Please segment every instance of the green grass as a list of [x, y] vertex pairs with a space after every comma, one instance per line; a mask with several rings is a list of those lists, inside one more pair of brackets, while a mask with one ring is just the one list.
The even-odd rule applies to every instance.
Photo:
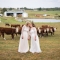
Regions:
[[1, 24], [0, 22], [0, 26], [5, 26], [5, 23], [14, 24], [20, 24], [21, 25], [25, 23], [26, 22], [20, 22], [14, 19], [16, 18], [13, 17], [0, 17], [0, 18], [2, 22]]
[[[37, 53], [32, 54], [32, 53], [29, 52], [25, 54], [18, 53], [19, 38], [20, 38], [20, 35], [16, 36], [15, 37], [14, 40], [12, 40], [10, 35], [7, 35], [5, 34], [5, 36], [7, 40], [3, 40], [3, 38], [2, 37], [0, 37], [0, 60], [60, 60], [60, 23], [35, 23], [36, 26], [41, 26], [41, 25], [50, 25], [50, 26], [57, 27], [57, 31], [55, 32], [55, 35], [52, 36], [50, 35], [47, 37], [40, 38], [40, 45], [41, 45], [42, 53], [37, 54]], [[17, 22], [14, 20], [14, 18], [7, 18], [7, 20], [2, 20], [3, 21], [3, 23], [0, 23], [0, 26], [4, 26], [5, 24], [4, 23], [9, 22], [11, 24], [11, 23], [14, 23], [15, 24], [15, 23], [17, 24], [18, 23], [18, 24], [26, 24], [24, 22], [21, 23], [21, 22], [18, 22], [18, 21]], [[29, 41], [29, 44], [30, 44], [30, 41]], [[3, 19], [3, 18], [2, 18]]]
[[[60, 11], [35, 11], [31, 10], [27, 10], [25, 11], [29, 14], [29, 18], [54, 18], [52, 17], [56, 16], [56, 14], [60, 15]], [[43, 17], [38, 17], [34, 16], [37, 14], [47, 14], [51, 16]]]
[[53, 15], [57, 14], [60, 15], [60, 11], [36, 11], [30, 10], [26, 10], [26, 12], [28, 12], [30, 14], [48, 14]]
[[5, 23], [15, 24], [19, 24], [21, 23], [17, 21], [17, 19], [16, 21], [14, 17], [1, 17], [2, 22]]

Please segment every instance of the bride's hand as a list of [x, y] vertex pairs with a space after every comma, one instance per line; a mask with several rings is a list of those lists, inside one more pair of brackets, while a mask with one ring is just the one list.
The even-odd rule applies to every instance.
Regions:
[[23, 35], [22, 38], [23, 40]]
[[35, 37], [35, 42], [36, 40], [36, 35]]
[[30, 36], [29, 35], [28, 40], [30, 40]]
[[30, 38], [27, 39], [30, 40]]

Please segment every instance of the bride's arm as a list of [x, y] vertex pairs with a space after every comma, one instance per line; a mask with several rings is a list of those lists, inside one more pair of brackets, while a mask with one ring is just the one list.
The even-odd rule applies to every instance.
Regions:
[[21, 33], [22, 35], [22, 40], [23, 38], [23, 33], [25, 26], [23, 26], [22, 29]]
[[35, 40], [36, 42], [37, 31], [35, 27], [34, 29], [35, 36]]
[[28, 35], [28, 39], [29, 41], [31, 37], [30, 36], [30, 29], [29, 27]]

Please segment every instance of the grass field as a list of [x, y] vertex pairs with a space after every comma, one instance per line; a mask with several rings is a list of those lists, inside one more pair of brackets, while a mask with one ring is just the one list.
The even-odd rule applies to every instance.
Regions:
[[[31, 10], [27, 10], [25, 11], [29, 14], [29, 18], [54, 18], [52, 17], [56, 16], [56, 14], [60, 15], [60, 11], [35, 11]], [[44, 16], [37, 17], [35, 15], [37, 14], [46, 14], [51, 16], [42, 17]]]
[[36, 11], [30, 10], [26, 10], [27, 13], [32, 14], [48, 14], [53, 15], [57, 14], [60, 15], [60, 11]]
[[[43, 52], [38, 54], [36, 53], [33, 54], [29, 52], [25, 54], [18, 53], [18, 48], [19, 40], [20, 36], [19, 35], [14, 37], [16, 38], [13, 40], [11, 40], [11, 36], [9, 35], [10, 36], [6, 35], [5, 36], [7, 40], [3, 40], [2, 36], [1, 38], [0, 36], [0, 60], [60, 60], [60, 23], [35, 23], [36, 26], [47, 25], [45, 24], [55, 27], [57, 27], [57, 32], [56, 30], [55, 35], [52, 36], [50, 35], [47, 37], [40, 38], [40, 42], [42, 51]], [[17, 24], [25, 24], [25, 22], [22, 22], [22, 23], [14, 20], [14, 18], [0, 18], [2, 19], [2, 23], [0, 23], [0, 26], [4, 26], [5, 24], [3, 23], [7, 23], [5, 22], [12, 24], [12, 23]], [[29, 43], [30, 45], [30, 40]], [[6, 19], [6, 20], [5, 21], [5, 19]]]

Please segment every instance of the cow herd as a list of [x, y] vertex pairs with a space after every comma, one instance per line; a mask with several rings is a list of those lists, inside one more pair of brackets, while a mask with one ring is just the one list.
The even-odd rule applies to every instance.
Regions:
[[[12, 39], [14, 39], [14, 35], [18, 36], [16, 35], [19, 34], [20, 36], [23, 24], [22, 26], [19, 24], [11, 24], [11, 25], [7, 23], [7, 24], [4, 25], [7, 26], [12, 26], [8, 28], [9, 27], [0, 27], [0, 38], [1, 36], [5, 39], [3, 40], [6, 40], [5, 35], [5, 34], [10, 35], [11, 35]], [[47, 25], [43, 25], [40, 27], [35, 28], [37, 29], [37, 33], [39, 37], [46, 36], [50, 35], [48, 34], [54, 35], [54, 32], [57, 30], [55, 29], [57, 28], [53, 27]]]
[[42, 25], [42, 26], [37, 28], [37, 31], [38, 35], [42, 37], [43, 36], [48, 36], [49, 34], [54, 35], [54, 31], [55, 32], [57, 28], [46, 25]]
[[17, 34], [21, 34], [21, 32], [22, 26], [21, 26], [18, 24], [14, 24], [8, 25], [10, 24], [5, 24], [5, 26], [12, 26], [8, 28], [9, 27], [0, 27], [0, 38], [1, 36], [5, 39], [3, 40], [6, 40], [5, 35], [4, 37], [5, 34], [13, 36], [12, 37], [12, 39], [14, 39], [14, 35], [18, 36], [17, 35]]

